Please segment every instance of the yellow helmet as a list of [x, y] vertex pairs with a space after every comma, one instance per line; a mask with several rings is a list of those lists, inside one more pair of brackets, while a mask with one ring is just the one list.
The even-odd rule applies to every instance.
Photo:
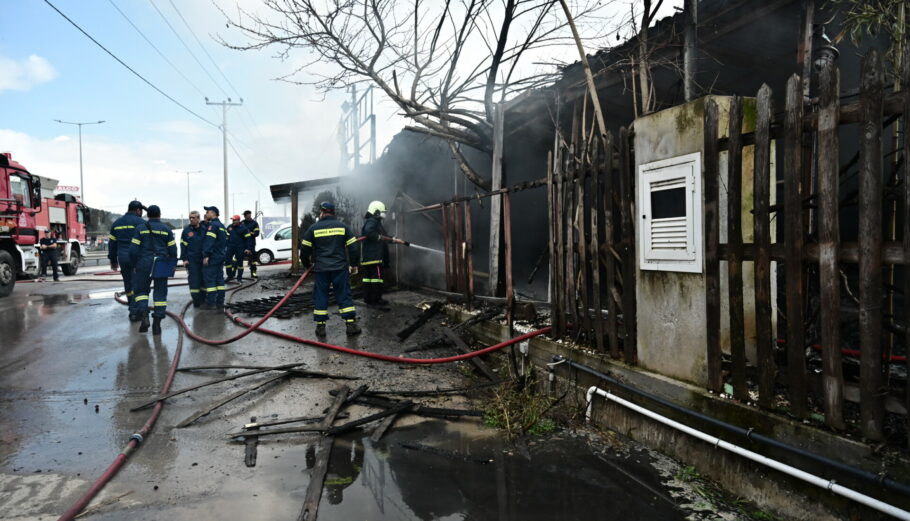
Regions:
[[380, 201], [374, 201], [369, 204], [368, 209], [368, 213], [374, 215], [383, 214], [386, 212], [386, 208], [384, 204]]

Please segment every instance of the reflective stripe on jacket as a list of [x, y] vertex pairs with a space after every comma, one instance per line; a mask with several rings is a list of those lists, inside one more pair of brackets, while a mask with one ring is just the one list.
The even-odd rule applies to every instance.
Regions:
[[129, 255], [131, 243], [137, 227], [145, 227], [146, 221], [141, 217], [133, 213], [127, 213], [119, 218], [112, 224], [109, 236], [109, 249], [108, 258], [112, 261], [116, 261], [119, 255]]
[[202, 244], [205, 233], [205, 229], [204, 225], [198, 225], [195, 227], [188, 225], [183, 228], [180, 243], [180, 260], [198, 260], [202, 258]]
[[218, 218], [214, 218], [205, 228], [205, 233], [203, 238], [202, 253], [203, 258], [208, 257], [210, 265], [220, 263], [224, 261], [226, 250], [227, 236], [227, 232], [224, 226]]
[[135, 264], [142, 260], [149, 260], [156, 257], [173, 259], [177, 259], [177, 250], [176, 241], [170, 228], [156, 218], [150, 218], [146, 225], [136, 227], [129, 251], [131, 260]]
[[361, 265], [365, 266], [379, 264], [385, 264], [388, 257], [388, 244], [381, 238], [387, 234], [382, 224], [382, 219], [372, 214], [368, 214], [365, 218], [361, 235], [366, 237], [362, 244]]

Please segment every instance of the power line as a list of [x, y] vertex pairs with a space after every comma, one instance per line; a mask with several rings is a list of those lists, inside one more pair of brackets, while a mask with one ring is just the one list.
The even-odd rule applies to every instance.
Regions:
[[239, 153], [230, 140], [228, 140], [228, 144], [233, 151], [236, 156], [246, 168], [248, 171], [259, 184], [265, 188], [269, 187], [263, 183], [255, 174]]
[[224, 88], [215, 79], [189, 47], [164, 14], [158, 7], [153, 0], [149, 0], [149, 2], [158, 13], [159, 15], [188, 52], [204, 72], [220, 91], [227, 97], [228, 95]]
[[50, 0], [44, 0], [45, 2], [72, 25], [119, 63], [152, 88], [172, 102], [187, 112], [214, 127], [218, 128], [218, 125], [208, 120], [194, 111], [190, 109], [162, 90], [135, 70], [114, 54], [55, 6]]
[[139, 28], [116, 4], [113, 0], [107, 0], [133, 28], [157, 53], [162, 59], [170, 65], [172, 69], [176, 72], [193, 88], [201, 95], [204, 96], [204, 92], [196, 85], [181, 71], [175, 65]]

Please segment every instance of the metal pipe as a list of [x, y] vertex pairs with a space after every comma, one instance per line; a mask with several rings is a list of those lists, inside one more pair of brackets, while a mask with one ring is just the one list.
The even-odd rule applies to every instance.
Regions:
[[832, 479], [828, 480], [767, 457], [675, 421], [617, 396], [608, 391], [593, 386], [588, 389], [586, 397], [587, 406], [586, 413], [586, 420], [590, 420], [592, 408], [593, 395], [597, 394], [607, 399], [637, 412], [663, 424], [702, 440], [723, 449], [839, 495], [847, 498], [899, 519], [910, 520], [910, 513], [899, 508], [838, 484]]

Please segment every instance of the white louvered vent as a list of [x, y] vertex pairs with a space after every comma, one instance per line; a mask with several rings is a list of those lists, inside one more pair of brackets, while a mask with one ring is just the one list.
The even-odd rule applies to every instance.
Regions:
[[696, 153], [639, 166], [638, 203], [641, 213], [641, 227], [639, 232], [641, 269], [700, 273], [702, 269], [701, 240], [702, 213], [700, 169], [700, 154]]

